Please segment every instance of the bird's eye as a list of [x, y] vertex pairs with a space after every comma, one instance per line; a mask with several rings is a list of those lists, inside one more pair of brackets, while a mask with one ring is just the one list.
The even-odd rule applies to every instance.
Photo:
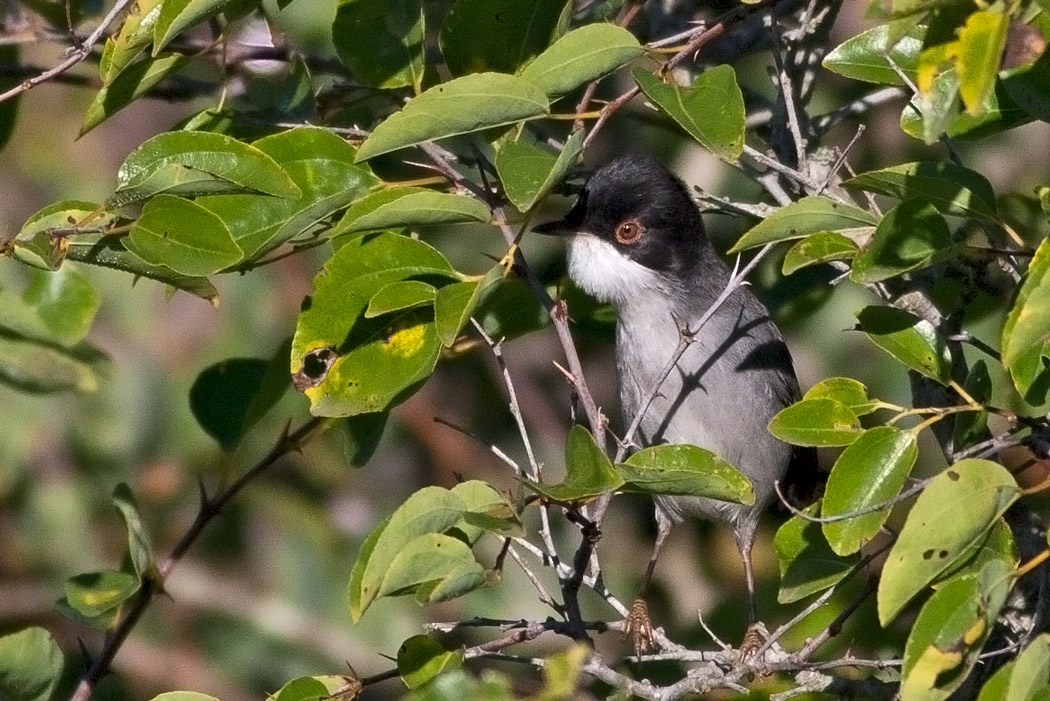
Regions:
[[636, 219], [628, 219], [617, 226], [615, 233], [616, 239], [621, 243], [628, 244], [633, 243], [641, 237], [645, 230], [644, 226]]

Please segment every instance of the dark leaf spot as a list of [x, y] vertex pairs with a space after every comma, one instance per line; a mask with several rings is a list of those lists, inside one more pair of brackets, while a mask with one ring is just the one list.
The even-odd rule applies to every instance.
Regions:
[[947, 473], [948, 478], [953, 481], [957, 481], [961, 478], [958, 472], [950, 469]]
[[934, 553], [934, 549], [929, 549], [925, 551], [924, 550], [923, 555], [922, 554], [923, 559], [928, 560], [932, 557]]

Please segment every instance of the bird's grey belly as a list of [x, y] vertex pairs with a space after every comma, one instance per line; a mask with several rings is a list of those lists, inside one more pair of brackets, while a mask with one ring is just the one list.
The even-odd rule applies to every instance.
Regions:
[[[689, 443], [708, 449], [733, 465], [752, 481], [755, 492], [755, 505], [748, 507], [717, 500], [686, 497], [661, 497], [656, 501], [673, 520], [693, 515], [734, 525], [744, 520], [753, 521], [774, 496], [772, 481], [782, 479], [791, 458], [791, 448], [768, 433], [768, 422], [785, 404], [784, 395], [793, 393], [782, 368], [761, 361], [762, 343], [779, 342], [779, 338], [759, 328], [750, 333], [737, 333], [738, 327], [716, 316], [701, 332], [663, 384], [641, 421], [634, 443], [644, 446], [666, 443]], [[628, 426], [677, 346], [677, 330], [652, 326], [627, 335], [620, 326], [617, 336], [617, 355], [624, 426]]]

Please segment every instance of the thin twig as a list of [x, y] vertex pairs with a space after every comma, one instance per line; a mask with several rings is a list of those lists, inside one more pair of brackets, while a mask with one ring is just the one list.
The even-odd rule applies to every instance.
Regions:
[[284, 456], [298, 449], [327, 423], [326, 419], [316, 416], [292, 433], [285, 432], [269, 452], [222, 492], [209, 499], [201, 488], [201, 502], [195, 519], [164, 560], [157, 568], [159, 582], [146, 577], [124, 616], [108, 636], [105, 645], [81, 679], [71, 697], [71, 701], [87, 701], [91, 696], [97, 684], [109, 670], [110, 665], [128, 636], [150, 604], [156, 594], [162, 591], [163, 582], [196, 540], [208, 523], [219, 515], [226, 503], [235, 496], [254, 479]]
[[109, 12], [105, 15], [97, 28], [82, 42], [78, 46], [70, 47], [68, 56], [57, 65], [35, 76], [0, 94], [0, 103], [23, 93], [42, 83], [62, 74], [86, 58], [109, 26], [124, 9], [130, 4], [132, 0], [117, 0]]

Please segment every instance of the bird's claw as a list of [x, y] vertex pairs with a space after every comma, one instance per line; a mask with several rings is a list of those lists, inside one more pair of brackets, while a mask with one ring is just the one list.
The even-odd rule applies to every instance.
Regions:
[[635, 656], [640, 657], [656, 648], [652, 625], [648, 610], [647, 604], [643, 598], [639, 597], [633, 602], [629, 613], [626, 619], [622, 634], [624, 641], [629, 637], [632, 641]]
[[758, 651], [766, 642], [766, 635], [761, 624], [752, 623], [746, 632], [742, 643], [738, 651], [739, 659], [740, 663], [748, 663], [753, 661]]

